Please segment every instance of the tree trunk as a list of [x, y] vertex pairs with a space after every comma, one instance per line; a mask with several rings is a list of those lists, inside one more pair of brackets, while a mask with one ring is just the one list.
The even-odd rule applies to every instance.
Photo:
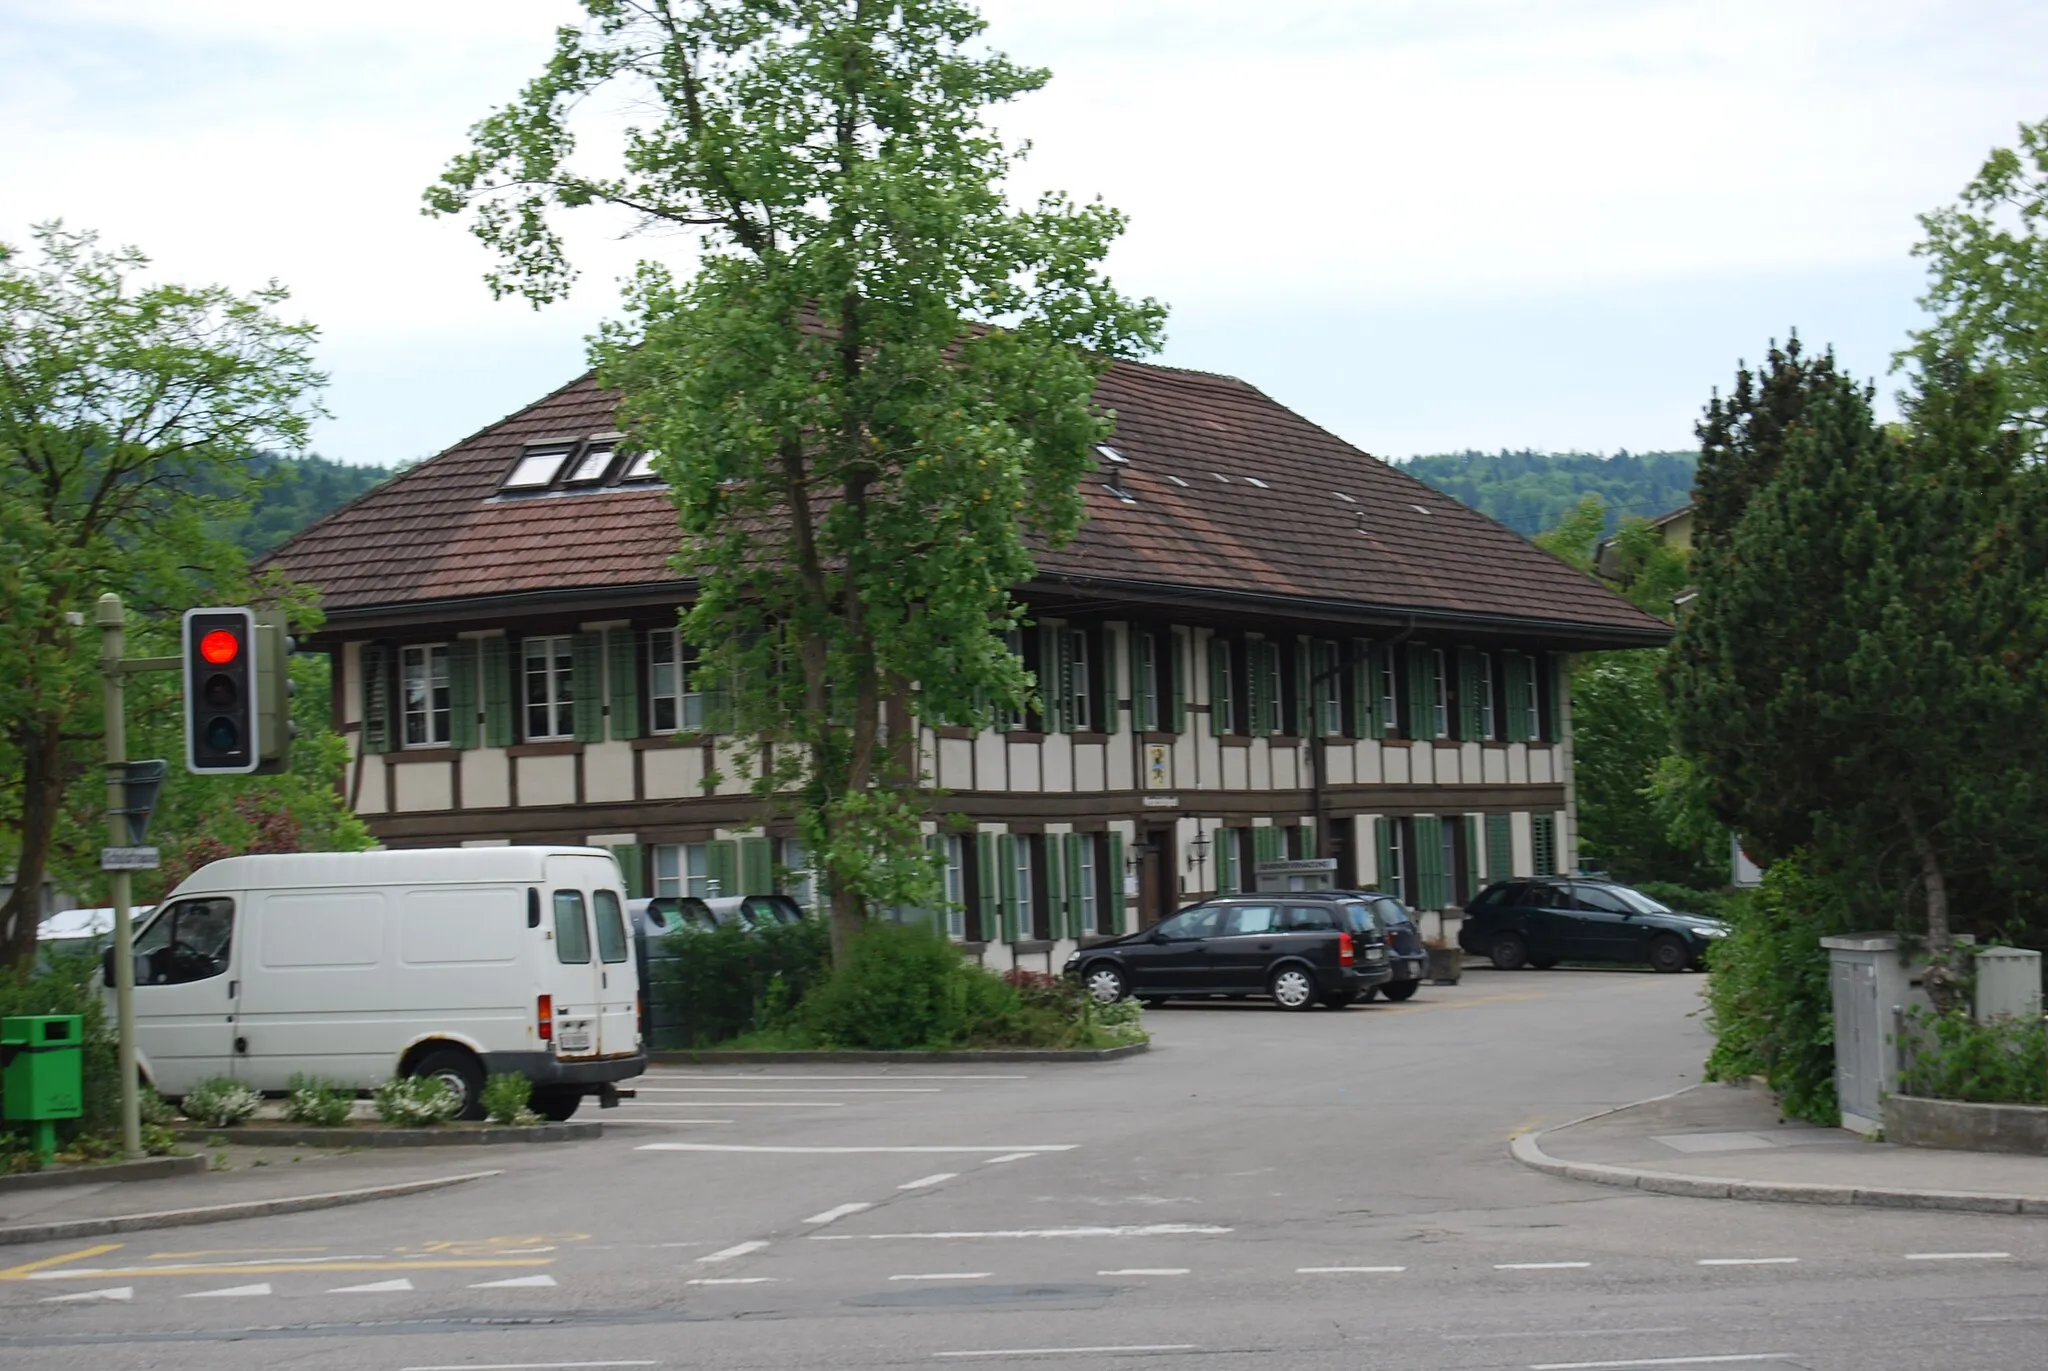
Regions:
[[23, 765], [21, 839], [12, 892], [4, 906], [0, 906], [0, 970], [29, 965], [35, 954], [42, 907], [41, 893], [65, 788], [60, 720], [46, 719], [34, 720], [25, 731], [20, 751]]
[[1956, 1003], [1962, 983], [1955, 966], [1955, 946], [1950, 924], [1945, 877], [1939, 853], [1910, 800], [1902, 798], [1898, 801], [1902, 822], [1920, 868], [1926, 911], [1928, 965], [1922, 981], [1936, 1012], [1947, 1013]]

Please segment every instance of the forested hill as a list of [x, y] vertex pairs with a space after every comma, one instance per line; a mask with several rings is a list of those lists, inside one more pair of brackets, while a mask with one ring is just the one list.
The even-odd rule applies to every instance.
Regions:
[[246, 514], [223, 523], [219, 529], [253, 558], [273, 549], [300, 530], [396, 474], [393, 468], [342, 463], [312, 455], [296, 459], [260, 453], [253, 461], [252, 470], [261, 483]]
[[1471, 451], [1415, 457], [1398, 464], [1423, 481], [1529, 537], [1556, 526], [1587, 494], [1598, 494], [1606, 506], [1610, 533], [1623, 516], [1656, 517], [1689, 502], [1698, 453], [1690, 451], [1604, 455], [1588, 453], [1541, 453], [1528, 450], [1493, 454]]

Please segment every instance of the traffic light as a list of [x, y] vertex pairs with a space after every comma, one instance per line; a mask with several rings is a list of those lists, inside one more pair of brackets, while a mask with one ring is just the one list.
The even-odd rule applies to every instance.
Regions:
[[261, 759], [257, 699], [259, 653], [255, 614], [247, 607], [212, 607], [187, 610], [183, 617], [183, 663], [186, 727], [186, 766], [194, 774], [244, 774], [256, 771]]
[[256, 774], [280, 774], [289, 768], [289, 745], [297, 730], [290, 717], [295, 687], [290, 678], [290, 662], [298, 647], [290, 632], [286, 614], [280, 610], [267, 610], [256, 613], [256, 697], [260, 759]]

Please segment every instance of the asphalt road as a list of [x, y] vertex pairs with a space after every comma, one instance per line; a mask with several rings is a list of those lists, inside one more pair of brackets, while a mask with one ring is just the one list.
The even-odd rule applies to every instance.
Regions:
[[505, 1166], [505, 1176], [426, 1196], [288, 1217], [7, 1251], [0, 1274], [0, 1366], [52, 1371], [501, 1368], [1116, 1367], [1460, 1368], [1787, 1367], [1958, 1371], [2048, 1367], [2048, 1223], [2026, 1218], [1814, 1208], [1672, 1198], [1592, 1187], [1529, 1172], [1507, 1158], [1508, 1136], [1688, 1085], [1706, 1051], [1694, 975], [1478, 972], [1405, 1005], [1287, 1015], [1253, 1002], [1214, 1002], [1151, 1013], [1155, 1052], [1115, 1064], [660, 1070], [593, 1144], [462, 1153], [449, 1170]]

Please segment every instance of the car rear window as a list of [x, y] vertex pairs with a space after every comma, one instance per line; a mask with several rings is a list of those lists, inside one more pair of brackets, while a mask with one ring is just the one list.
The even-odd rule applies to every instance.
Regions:
[[1374, 909], [1382, 924], [1389, 930], [1395, 929], [1411, 922], [1405, 909], [1396, 901], [1388, 899], [1374, 901]]
[[590, 939], [582, 892], [573, 890], [557, 890], [553, 894], [554, 927], [558, 961], [564, 964], [588, 964], [591, 959]]
[[1365, 935], [1377, 935], [1378, 931], [1370, 908], [1364, 902], [1350, 901], [1339, 906], [1343, 916], [1346, 929], [1354, 934]]
[[594, 895], [596, 929], [599, 958], [606, 963], [621, 963], [627, 959], [628, 947], [620, 901], [616, 893], [609, 890], [598, 890]]

